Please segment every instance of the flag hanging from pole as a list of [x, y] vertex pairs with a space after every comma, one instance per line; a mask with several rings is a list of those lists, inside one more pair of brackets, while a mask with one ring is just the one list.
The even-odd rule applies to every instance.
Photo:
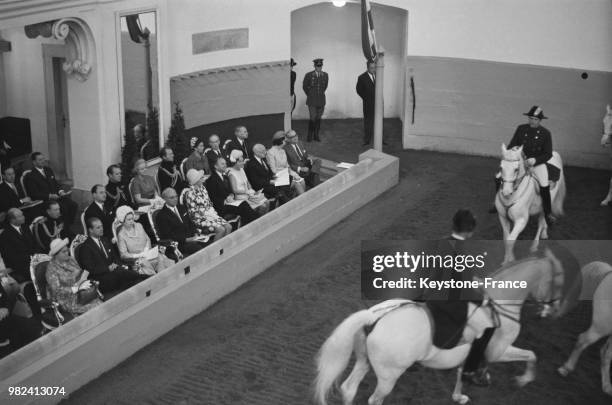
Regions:
[[362, 28], [361, 32], [362, 42], [362, 47], [364, 55], [367, 60], [375, 61], [377, 57], [377, 46], [374, 28], [371, 8], [369, 0], [361, 0], [361, 6]]

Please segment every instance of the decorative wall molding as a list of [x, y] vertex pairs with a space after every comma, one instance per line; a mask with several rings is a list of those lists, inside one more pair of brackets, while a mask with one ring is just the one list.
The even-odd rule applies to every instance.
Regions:
[[[43, 15], [46, 13], [70, 9], [86, 7], [109, 3], [117, 2], [122, 0], [2, 0], [0, 3], [0, 21], [22, 18], [39, 14]], [[69, 13], [74, 15], [74, 12]]]
[[63, 69], [69, 76], [81, 81], [86, 81], [92, 70], [95, 58], [95, 45], [93, 35], [90, 28], [83, 20], [73, 17], [68, 17], [57, 20], [44, 22], [25, 26], [24, 29], [26, 36], [31, 39], [41, 36], [47, 38], [51, 37], [65, 42], [67, 49], [67, 59], [63, 65]]
[[285, 60], [281, 61], [275, 61], [262, 63], [228, 66], [215, 68], [193, 72], [181, 75], [174, 76], [169, 80], [179, 82], [183, 80], [199, 78], [209, 75], [213, 76], [222, 73], [230, 73], [253, 70], [269, 69], [274, 70], [278, 68], [283, 68], [289, 66], [290, 62], [289, 60]]
[[238, 117], [283, 113], [290, 112], [290, 99], [289, 60], [263, 63], [229, 66], [210, 69], [172, 77], [170, 81], [171, 101], [180, 103], [184, 113], [186, 128], [192, 128], [207, 124], [224, 121]]

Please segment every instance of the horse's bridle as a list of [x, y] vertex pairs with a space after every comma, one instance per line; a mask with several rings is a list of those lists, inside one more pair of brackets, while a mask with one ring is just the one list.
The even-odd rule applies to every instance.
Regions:
[[[509, 180], [504, 178], [502, 174], [501, 181], [503, 183], [513, 183], [513, 194], [520, 186], [525, 178], [529, 175], [527, 170], [523, 166], [523, 172], [521, 176], [519, 167], [519, 173], [514, 178]], [[519, 201], [523, 194], [514, 199], [511, 203], [507, 204], [503, 201], [505, 197], [502, 198], [501, 201], [505, 208], [509, 208], [513, 206], [517, 201]], [[511, 159], [502, 159], [502, 161], [509, 162], [521, 162], [521, 159], [509, 160]], [[527, 192], [527, 187], [524, 188], [523, 193]]]

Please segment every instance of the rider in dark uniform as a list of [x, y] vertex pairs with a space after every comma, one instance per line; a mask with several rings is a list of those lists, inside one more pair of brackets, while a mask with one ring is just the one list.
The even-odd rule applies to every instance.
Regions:
[[[551, 134], [549, 130], [540, 125], [541, 120], [546, 118], [542, 109], [538, 106], [533, 106], [527, 113], [523, 113], [528, 117], [529, 122], [518, 126], [508, 146], [508, 149], [522, 146], [527, 165], [533, 168], [533, 171], [540, 186], [540, 193], [546, 221], [549, 226], [553, 224], [556, 220], [551, 211], [551, 198], [550, 194], [548, 170], [546, 164], [552, 157], [553, 148]], [[500, 183], [500, 179], [496, 179], [496, 191], [499, 190]]]
[[[456, 289], [424, 291], [422, 298], [425, 302], [436, 323], [433, 344], [442, 349], [454, 348], [460, 339], [467, 320], [468, 304], [471, 301], [480, 305], [481, 301], [477, 299], [473, 300], [474, 295], [472, 290]], [[460, 209], [455, 214], [453, 218], [452, 235], [439, 243], [437, 254], [444, 256], [448, 254], [458, 255], [465, 253], [467, 246], [465, 241], [471, 238], [476, 226], [476, 219], [470, 210]], [[462, 379], [469, 383], [480, 386], [487, 386], [490, 382], [490, 376], [486, 369], [485, 350], [494, 332], [494, 328], [488, 328], [480, 338], [474, 341], [464, 364]], [[430, 279], [441, 281], [450, 279], [465, 281], [469, 275], [465, 272], [450, 271], [446, 269], [440, 269], [432, 273]]]

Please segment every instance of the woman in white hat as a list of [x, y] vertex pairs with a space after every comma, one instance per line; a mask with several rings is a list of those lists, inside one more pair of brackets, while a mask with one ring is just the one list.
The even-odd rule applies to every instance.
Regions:
[[87, 280], [88, 272], [81, 269], [75, 259], [69, 255], [68, 244], [68, 238], [64, 239], [55, 239], [51, 241], [49, 255], [52, 257], [48, 265], [47, 270], [45, 275], [47, 283], [47, 294], [49, 299], [59, 303], [63, 308], [74, 316], [81, 314], [93, 308], [102, 303], [100, 299], [96, 298], [85, 304], [79, 304], [77, 296], [79, 290], [86, 289], [90, 289], [92, 285], [91, 281]]
[[174, 264], [174, 262], [161, 253], [155, 258], [145, 259], [145, 252], [151, 248], [151, 242], [142, 225], [135, 221], [135, 214], [132, 208], [128, 206], [120, 206], [116, 212], [116, 218], [122, 224], [117, 235], [119, 253], [122, 260], [137, 262], [138, 272], [142, 274], [152, 275]]
[[185, 193], [185, 205], [188, 211], [190, 217], [198, 229], [206, 233], [211, 232], [215, 232], [215, 241], [228, 234], [232, 231], [231, 225], [224, 219], [218, 215], [214, 208], [204, 184], [205, 176], [204, 171], [200, 170], [190, 169], [186, 176], [191, 188]]
[[235, 149], [231, 151], [229, 158], [230, 164], [231, 167], [228, 174], [231, 188], [236, 200], [246, 200], [253, 210], [255, 210], [259, 215], [263, 215], [269, 211], [269, 203], [263, 192], [256, 192], [251, 186], [244, 170], [245, 162], [242, 150]]

